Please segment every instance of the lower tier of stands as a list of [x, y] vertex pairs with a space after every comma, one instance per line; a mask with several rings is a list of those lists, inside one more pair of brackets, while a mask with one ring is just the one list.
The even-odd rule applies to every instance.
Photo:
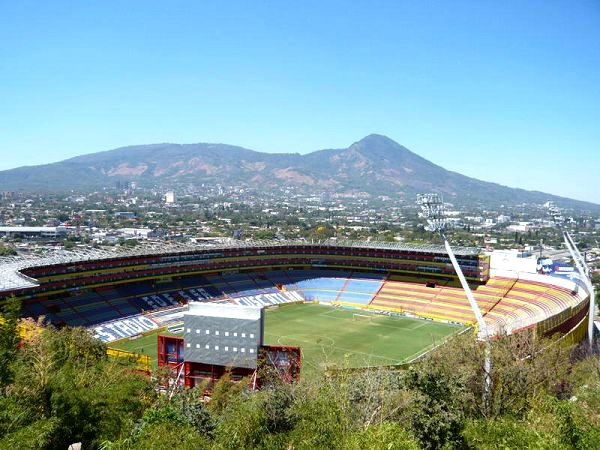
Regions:
[[[576, 306], [580, 300], [574, 292], [559, 286], [527, 280], [504, 278], [491, 278], [486, 284], [472, 287], [474, 296], [490, 330], [495, 333], [504, 331], [509, 332], [529, 326], [561, 312], [567, 308]], [[418, 316], [463, 323], [475, 323], [475, 317], [462, 288], [446, 286], [430, 283], [426, 284], [399, 280], [387, 280], [370, 304], [371, 308], [411, 314]]]
[[256, 306], [261, 307], [270, 306], [287, 303], [303, 301], [304, 300], [297, 292], [291, 291], [282, 291], [282, 292], [252, 295], [237, 297], [231, 299], [232, 302], [239, 305], [248, 306]]
[[349, 304], [359, 306], [365, 306], [369, 304], [375, 295], [381, 288], [383, 284], [385, 275], [381, 274], [367, 274], [360, 272], [342, 272], [326, 271], [322, 274], [318, 271], [303, 271], [296, 274], [289, 275], [293, 282], [287, 286], [288, 289], [296, 291], [300, 294], [307, 300], [317, 300], [323, 302], [328, 302], [338, 304]]

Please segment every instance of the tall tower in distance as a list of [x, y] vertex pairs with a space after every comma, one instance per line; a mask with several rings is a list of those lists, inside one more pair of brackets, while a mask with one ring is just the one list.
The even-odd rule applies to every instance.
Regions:
[[173, 204], [176, 202], [176, 198], [175, 193], [174, 191], [167, 191], [165, 195], [165, 203], [168, 204]]

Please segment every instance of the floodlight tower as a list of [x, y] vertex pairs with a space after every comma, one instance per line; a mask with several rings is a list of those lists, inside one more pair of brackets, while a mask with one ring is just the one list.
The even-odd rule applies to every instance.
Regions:
[[588, 331], [588, 341], [591, 352], [593, 349], [594, 318], [595, 314], [595, 294], [594, 287], [591, 281], [590, 274], [590, 270], [585, 260], [582, 256], [570, 235], [567, 231], [563, 231], [563, 235], [567, 249], [568, 249], [583, 280], [589, 292], [590, 298], [589, 304]]
[[476, 301], [446, 236], [445, 231], [448, 227], [448, 222], [444, 213], [444, 206], [442, 198], [436, 193], [417, 194], [417, 204], [421, 207], [422, 215], [427, 221], [428, 225], [426, 229], [431, 232], [438, 233], [442, 239], [446, 250], [475, 316], [477, 321], [479, 330], [478, 335], [485, 343], [484, 376], [484, 403], [488, 401], [491, 390], [491, 369], [492, 365], [491, 352], [491, 343], [489, 331], [480, 309]]

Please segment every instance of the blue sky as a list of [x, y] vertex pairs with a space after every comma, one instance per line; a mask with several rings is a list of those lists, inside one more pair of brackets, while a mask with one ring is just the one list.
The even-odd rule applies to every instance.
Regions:
[[133, 144], [164, 142], [222, 142], [270, 152], [308, 152], [316, 149], [345, 147], [370, 133], [383, 133], [424, 157], [450, 170], [511, 186], [533, 189], [600, 203], [600, 2], [596, 0], [566, 1], [474, 1], [432, 2], [398, 1], [206, 2], [202, 1], [50, 2], [0, 0], [0, 169], [58, 161], [73, 156]]

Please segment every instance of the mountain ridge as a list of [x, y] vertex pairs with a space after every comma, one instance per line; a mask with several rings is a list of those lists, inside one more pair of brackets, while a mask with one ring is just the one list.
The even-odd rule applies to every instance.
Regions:
[[305, 187], [309, 190], [347, 192], [362, 191], [374, 195], [414, 196], [417, 192], [438, 191], [451, 201], [503, 203], [536, 203], [552, 201], [564, 207], [600, 210], [600, 206], [593, 203], [570, 199], [551, 194], [508, 187], [468, 177], [457, 172], [450, 171], [424, 158], [386, 136], [378, 134], [371, 134], [345, 148], [317, 150], [306, 154], [292, 153], [264, 153], [238, 146], [216, 143], [175, 144], [169, 143], [134, 145], [73, 157], [59, 162], [35, 166], [25, 166], [0, 172], [0, 184], [4, 190], [47, 191], [60, 191], [72, 189], [93, 190], [113, 185], [115, 181], [136, 181], [143, 186], [175, 186], [179, 184], [202, 183], [239, 184], [268, 189], [290, 185]]

